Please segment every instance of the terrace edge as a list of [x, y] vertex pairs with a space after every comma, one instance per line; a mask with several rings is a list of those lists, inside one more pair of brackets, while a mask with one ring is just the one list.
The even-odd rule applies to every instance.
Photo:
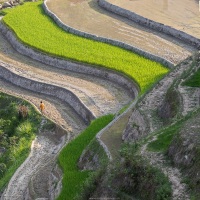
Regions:
[[106, 10], [119, 15], [135, 22], [145, 27], [147, 27], [157, 31], [174, 37], [182, 41], [198, 48], [199, 50], [200, 48], [200, 39], [197, 38], [193, 36], [182, 31], [176, 29], [172, 27], [149, 19], [139, 15], [134, 12], [128, 10], [115, 5], [108, 2], [108, 0], [98, 0], [98, 5]]
[[42, 82], [37, 81], [23, 77], [14, 73], [8, 69], [11, 65], [0, 61], [0, 78], [4, 79], [9, 82], [13, 84], [22, 88], [27, 89], [31, 91], [55, 97], [69, 104], [82, 119], [88, 124], [92, 120], [96, 118], [96, 116], [89, 109], [74, 93], [67, 89], [59, 87], [59, 86], [49, 84]]
[[46, 3], [47, 1], [48, 0], [44, 0], [43, 4], [42, 5], [45, 12], [49, 17], [53, 19], [58, 26], [67, 32], [83, 37], [101, 42], [102, 42], [116, 46], [120, 47], [127, 50], [131, 51], [138, 54], [139, 55], [149, 59], [160, 63], [169, 68], [173, 68], [174, 66], [175, 65], [171, 62], [163, 58], [156, 55], [152, 54], [133, 46], [120, 41], [115, 40], [103, 37], [98, 36], [96, 35], [81, 31], [69, 26], [62, 22], [62, 21], [56, 14], [49, 10], [49, 9]]
[[3, 22], [0, 22], [0, 30], [13, 47], [14, 49], [20, 53], [40, 62], [57, 68], [69, 70], [74, 72], [79, 73], [85, 74], [102, 78], [115, 83], [123, 87], [128, 90], [133, 97], [134, 98], [139, 94], [140, 88], [138, 84], [132, 79], [127, 76], [126, 75], [116, 71], [107, 69], [102, 67], [100, 69], [94, 66], [92, 67], [91, 65], [78, 63], [67, 60], [62, 59], [55, 56], [51, 56], [29, 46], [22, 43], [17, 37], [14, 32], [9, 29]]

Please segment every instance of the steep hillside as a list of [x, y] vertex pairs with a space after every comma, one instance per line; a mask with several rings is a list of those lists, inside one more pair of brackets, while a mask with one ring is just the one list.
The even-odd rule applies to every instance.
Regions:
[[[180, 199], [185, 200], [192, 199], [199, 200], [199, 161], [198, 157], [199, 147], [199, 105], [200, 89], [186, 86], [184, 80], [188, 83], [189, 79], [194, 80], [193, 74], [198, 77], [199, 61], [199, 54], [194, 54], [193, 57], [184, 61], [174, 70], [170, 73], [162, 80], [132, 108], [134, 110], [125, 130], [123, 137], [128, 143], [120, 148], [116, 149], [115, 143], [106, 143], [114, 159], [108, 167], [104, 171], [103, 175], [95, 177], [96, 189], [93, 189], [93, 194], [88, 194], [87, 198], [90, 197], [104, 197], [128, 199], [150, 199], [154, 200], [161, 199]], [[115, 135], [113, 131], [115, 126], [120, 126], [118, 120], [118, 124], [114, 124], [106, 134]], [[83, 195], [86, 190], [87, 192], [87, 188], [83, 188]], [[89, 155], [85, 154], [86, 159]], [[115, 156], [118, 151], [118, 157]], [[189, 106], [186, 102], [190, 103]]]

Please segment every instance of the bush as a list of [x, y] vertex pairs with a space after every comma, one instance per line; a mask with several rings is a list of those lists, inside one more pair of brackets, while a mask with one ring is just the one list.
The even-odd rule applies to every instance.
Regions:
[[141, 156], [136, 154], [137, 145], [132, 145], [130, 146], [128, 145], [123, 148], [125, 149], [121, 151], [123, 155], [124, 161], [120, 164], [119, 168], [115, 169], [115, 171], [118, 171], [113, 181], [113, 185], [115, 185], [116, 191], [119, 191], [117, 195], [125, 194], [137, 196], [144, 200], [170, 200], [172, 196], [172, 190], [171, 185], [167, 177], [158, 169], [152, 166], [145, 160]]
[[4, 174], [6, 170], [7, 169], [6, 164], [2, 163], [0, 163], [0, 178], [3, 177]]

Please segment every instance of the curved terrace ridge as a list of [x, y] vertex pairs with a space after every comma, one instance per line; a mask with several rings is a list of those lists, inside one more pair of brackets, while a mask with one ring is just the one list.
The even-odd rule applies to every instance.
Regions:
[[[5, 22], [14, 32], [17, 37], [24, 45], [19, 45], [19, 41], [16, 50], [32, 58], [50, 65], [66, 68], [69, 70], [75, 71], [80, 73], [84, 73], [105, 78], [125, 86], [131, 93], [135, 93], [135, 86], [133, 89], [133, 82], [137, 82], [142, 92], [143, 92], [153, 85], [153, 84], [170, 70], [159, 63], [145, 58], [121, 48], [100, 42], [84, 38], [65, 32], [52, 22], [50, 18], [43, 13], [43, 9], [41, 7], [41, 2], [34, 3], [27, 3], [13, 10], [9, 11], [7, 15], [3, 18], [3, 24], [0, 25], [3, 33], [8, 39], [12, 43], [16, 42], [16, 38], [11, 36], [14, 33], [4, 26], [3, 25]], [[131, 88], [128, 78], [119, 78], [121, 77], [129, 77], [132, 81]], [[12, 19], [18, 17], [17, 24]], [[55, 56], [60, 59], [53, 58], [50, 56]], [[27, 18], [25, 22], [23, 18]], [[38, 19], [41, 23], [37, 23]], [[103, 69], [109, 69], [108, 71]]]
[[113, 40], [114, 39], [99, 36], [76, 29], [66, 24], [54, 13], [48, 8], [47, 3], [48, 0], [45, 0], [43, 3], [43, 8], [46, 14], [54, 20], [58, 26], [62, 28], [64, 30], [70, 33], [87, 38], [98, 41], [103, 42], [129, 50], [140, 55], [145, 57], [151, 60], [162, 63], [164, 65], [170, 68], [172, 68], [174, 67], [174, 63], [160, 56], [158, 56], [143, 50], [134, 46], [121, 41]]
[[[69, 27], [72, 27], [77, 30], [81, 31], [88, 34], [88, 33], [97, 36], [96, 40], [97, 39], [102, 37], [104, 38], [108, 38], [117, 42], [117, 46], [119, 41], [129, 45], [128, 48], [132, 46], [165, 59], [176, 65], [189, 56], [190, 56], [193, 51], [196, 51], [196, 48], [182, 41], [163, 33], [141, 25], [133, 21], [119, 15], [111, 12], [99, 6], [97, 0], [83, 0], [79, 1], [69, 0], [49, 0], [44, 2], [50, 11], [57, 16], [58, 24], [61, 19], [63, 23]], [[75, 30], [71, 30], [72, 32]]]
[[156, 22], [152, 20], [139, 15], [131, 11], [124, 8], [122, 8], [111, 3], [106, 0], [98, 0], [98, 4], [103, 8], [109, 11], [124, 17], [135, 22], [152, 29], [157, 31], [162, 32], [169, 35], [181, 40], [194, 46], [200, 49], [200, 39], [197, 38], [189, 34], [182, 31], [176, 29], [167, 25], [161, 24], [163, 23]]
[[129, 91], [135, 98], [140, 90], [139, 86], [135, 83], [130, 78], [126, 77], [120, 73], [103, 68], [99, 69], [85, 64], [77, 63], [57, 58], [43, 53], [29, 47], [20, 42], [11, 30], [8, 29], [4, 24], [0, 22], [0, 30], [12, 45], [18, 52], [22, 54], [30, 57], [43, 63], [56, 67], [63, 69], [65, 69], [76, 72], [80, 73], [84, 73], [90, 75], [95, 76], [112, 81], [120, 85], [129, 90]]
[[0, 77], [12, 83], [13, 84], [29, 90], [37, 92], [55, 97], [69, 104], [83, 119], [87, 124], [91, 122], [91, 120], [95, 119], [96, 117], [87, 107], [75, 94], [68, 90], [67, 89], [37, 81], [26, 78], [18, 75], [8, 70], [9, 65], [2, 62], [0, 62]]

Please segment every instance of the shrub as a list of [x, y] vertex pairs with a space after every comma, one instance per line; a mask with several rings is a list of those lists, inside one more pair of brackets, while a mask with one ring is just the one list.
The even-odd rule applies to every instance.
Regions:
[[3, 177], [4, 174], [7, 168], [5, 164], [4, 163], [0, 163], [0, 178]]

